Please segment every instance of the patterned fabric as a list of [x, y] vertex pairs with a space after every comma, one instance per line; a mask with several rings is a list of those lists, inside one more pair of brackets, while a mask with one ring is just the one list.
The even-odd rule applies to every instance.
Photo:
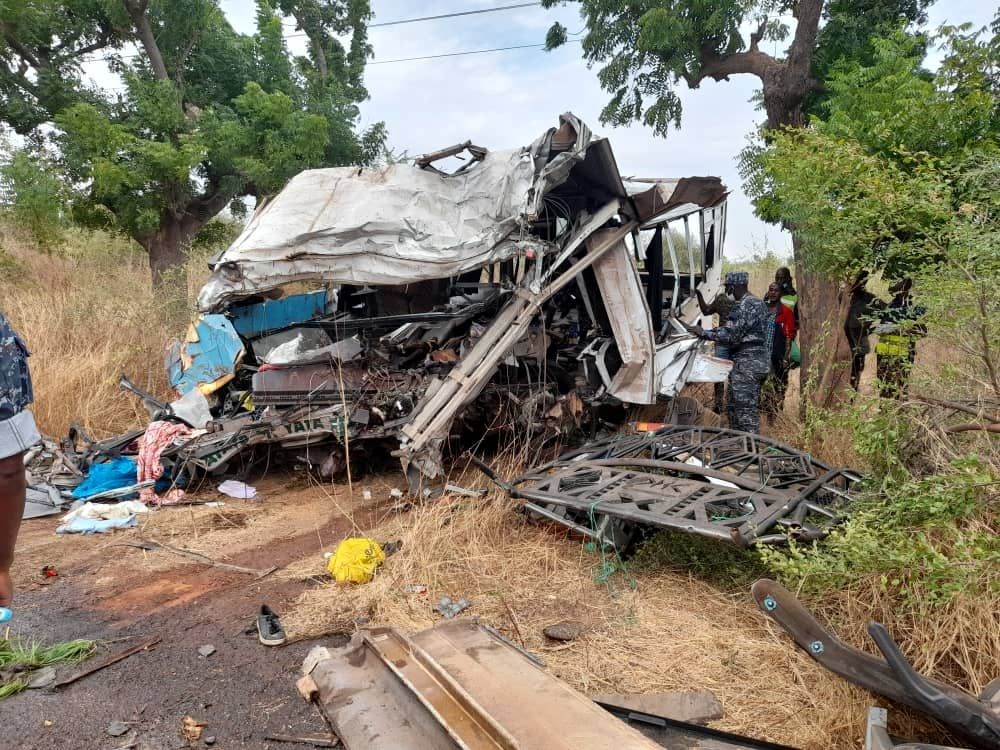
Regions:
[[[169, 447], [175, 438], [190, 434], [191, 429], [185, 425], [166, 421], [154, 421], [149, 424], [144, 434], [138, 441], [137, 482], [161, 479], [165, 470], [160, 458], [164, 450]], [[159, 497], [151, 486], [141, 490], [140, 499], [145, 504], [171, 504], [179, 502], [184, 496], [183, 490], [175, 487]]]
[[762, 385], [770, 370], [770, 361], [766, 350], [762, 347], [741, 349], [733, 358], [733, 367], [730, 373], [727, 408], [730, 428], [752, 433], [760, 433], [760, 414], [759, 405]]
[[704, 338], [722, 343], [730, 348], [731, 353], [735, 356], [741, 347], [749, 347], [763, 348], [767, 333], [766, 328], [768, 311], [765, 303], [754, 295], [746, 294], [735, 304], [728, 317], [724, 326], [704, 333]]
[[4, 315], [0, 311], [0, 421], [7, 420], [26, 409], [33, 400], [33, 391], [27, 361], [29, 352], [25, 344], [15, 332]]
[[770, 350], [765, 347], [769, 327], [773, 329], [773, 321], [769, 324], [767, 306], [762, 300], [748, 293], [734, 306], [724, 327], [703, 333], [704, 338], [715, 341], [729, 347], [733, 366], [730, 372], [727, 409], [731, 428], [757, 434], [760, 428], [759, 402], [762, 383], [770, 371]]
[[765, 329], [765, 336], [764, 347], [767, 352], [772, 352], [774, 347], [774, 341], [776, 325], [777, 311], [776, 309], [773, 311], [768, 311]]
[[746, 272], [728, 272], [725, 277], [724, 285], [745, 286], [749, 283], [749, 274]]

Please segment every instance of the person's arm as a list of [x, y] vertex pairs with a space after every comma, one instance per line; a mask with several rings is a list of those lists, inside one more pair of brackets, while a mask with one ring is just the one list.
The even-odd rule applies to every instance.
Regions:
[[783, 335], [788, 343], [794, 340], [797, 334], [797, 326], [794, 314], [791, 309], [782, 304], [778, 314], [778, 321], [782, 328]]
[[710, 305], [706, 303], [700, 289], [696, 289], [695, 292], [701, 313], [705, 315], [715, 314], [714, 303]]
[[718, 342], [728, 346], [732, 346], [742, 341], [749, 326], [749, 321], [738, 303], [723, 326], [702, 333], [701, 337], [705, 339]]
[[23, 453], [19, 453], [0, 460], [0, 607], [9, 607], [13, 594], [13, 589], [10, 576], [10, 570], [13, 560], [15, 547], [24, 507], [26, 489]]

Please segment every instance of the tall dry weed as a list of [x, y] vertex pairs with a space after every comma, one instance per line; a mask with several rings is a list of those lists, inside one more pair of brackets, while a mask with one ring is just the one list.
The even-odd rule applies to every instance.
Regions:
[[[118, 389], [119, 376], [128, 375], [137, 385], [159, 396], [170, 395], [164, 369], [164, 350], [169, 339], [183, 335], [192, 309], [189, 288], [182, 287], [173, 295], [152, 290], [146, 255], [124, 239], [100, 233], [71, 233], [61, 251], [43, 253], [26, 237], [8, 227], [0, 227], [2, 290], [0, 307], [27, 343], [32, 355], [29, 361], [35, 392], [33, 411], [43, 433], [56, 436], [64, 435], [71, 422], [78, 422], [96, 437], [111, 436], [148, 419], [137, 399]], [[188, 277], [203, 275], [195, 260]]]

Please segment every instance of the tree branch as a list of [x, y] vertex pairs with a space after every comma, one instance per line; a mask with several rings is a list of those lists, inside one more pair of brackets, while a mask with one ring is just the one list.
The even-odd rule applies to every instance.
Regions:
[[707, 78], [711, 78], [717, 81], [728, 80], [729, 75], [746, 74], [754, 75], [763, 80], [768, 70], [783, 65], [780, 61], [769, 55], [754, 49], [746, 52], [735, 53], [730, 55], [720, 55], [703, 46], [700, 56], [702, 65], [697, 73], [684, 73], [684, 79], [690, 88], [697, 88], [701, 81]]
[[26, 61], [33, 67], [37, 69], [48, 66], [42, 64], [38, 58], [15, 37], [9, 24], [5, 22], [0, 22], [0, 29], [6, 42], [22, 59]]
[[796, 3], [793, 14], [797, 22], [795, 34], [789, 53], [787, 61], [788, 67], [798, 75], [807, 76], [811, 67], [824, 1], [820, 0], [800, 0]]
[[146, 13], [148, 5], [148, 0], [123, 0], [124, 7], [132, 22], [139, 40], [145, 51], [154, 75], [157, 80], [163, 81], [170, 80], [160, 51]]
[[759, 48], [759, 44], [762, 40], [766, 31], [767, 21], [767, 17], [764, 17], [758, 27], [756, 31], [751, 33], [750, 38], [750, 52], [757, 52]]

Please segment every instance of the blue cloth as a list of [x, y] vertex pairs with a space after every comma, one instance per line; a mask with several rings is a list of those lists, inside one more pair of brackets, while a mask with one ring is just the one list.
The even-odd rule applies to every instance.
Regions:
[[72, 491], [72, 497], [79, 499], [85, 499], [102, 492], [123, 487], [127, 487], [137, 483], [137, 467], [135, 458], [121, 456], [105, 463], [92, 464], [84, 481]]
[[138, 524], [136, 516], [132, 515], [125, 518], [107, 519], [93, 519], [77, 517], [56, 529], [56, 533], [63, 534], [79, 533], [83, 534], [104, 533], [116, 529], [136, 527]]
[[0, 421], [6, 421], [26, 409], [33, 400], [32, 385], [27, 362], [29, 352], [23, 341], [12, 328], [4, 315], [0, 311]]

